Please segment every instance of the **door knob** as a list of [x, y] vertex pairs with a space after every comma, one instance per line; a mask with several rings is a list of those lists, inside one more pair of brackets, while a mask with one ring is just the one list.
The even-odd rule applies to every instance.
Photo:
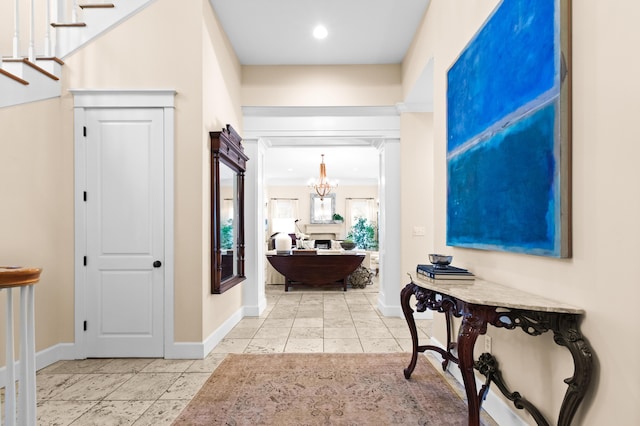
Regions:
[[161, 261], [157, 260], [153, 262], [153, 266], [154, 268], [158, 268], [161, 267], [162, 263]]

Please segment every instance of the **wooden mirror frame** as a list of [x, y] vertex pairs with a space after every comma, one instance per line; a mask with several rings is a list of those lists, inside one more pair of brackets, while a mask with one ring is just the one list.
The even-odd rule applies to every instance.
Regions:
[[[210, 132], [211, 148], [211, 278], [211, 294], [220, 294], [245, 280], [244, 261], [245, 246], [244, 239], [244, 176], [246, 169], [246, 162], [248, 158], [245, 154], [241, 143], [242, 139], [231, 126], [229, 124], [219, 132]], [[222, 164], [229, 167], [235, 174], [234, 211], [234, 215], [238, 222], [234, 226], [234, 235], [235, 247], [234, 251], [235, 271], [229, 278], [222, 279], [223, 259], [221, 244], [221, 206], [222, 202], [220, 188], [220, 168]]]

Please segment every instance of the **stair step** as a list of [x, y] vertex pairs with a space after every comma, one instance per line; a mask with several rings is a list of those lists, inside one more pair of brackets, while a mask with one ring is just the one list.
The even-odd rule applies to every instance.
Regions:
[[62, 27], [86, 27], [86, 23], [79, 22], [77, 23], [51, 23], [51, 26], [55, 28]]
[[0, 75], [3, 75], [21, 84], [26, 85], [24, 86], [29, 85], [29, 82], [11, 73], [0, 68]]
[[82, 9], [89, 8], [111, 8], [115, 7], [115, 5], [111, 3], [98, 3], [94, 4], [83, 4], [78, 6]]
[[40, 67], [26, 58], [7, 58], [9, 59], [4, 59], [3, 62], [8, 63], [16, 63], [21, 62], [27, 65], [55, 81], [58, 81], [59, 79], [57, 76]]

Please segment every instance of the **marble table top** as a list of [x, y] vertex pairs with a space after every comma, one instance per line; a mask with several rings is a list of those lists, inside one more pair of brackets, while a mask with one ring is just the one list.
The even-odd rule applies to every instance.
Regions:
[[480, 305], [492, 306], [537, 311], [576, 314], [585, 314], [583, 309], [548, 298], [530, 293], [517, 289], [494, 283], [477, 279], [471, 284], [444, 284], [434, 283], [418, 277], [412, 281], [418, 286], [452, 296], [465, 302]]

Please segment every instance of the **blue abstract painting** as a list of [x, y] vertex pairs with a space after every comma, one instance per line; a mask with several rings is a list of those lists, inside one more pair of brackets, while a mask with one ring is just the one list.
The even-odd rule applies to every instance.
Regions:
[[567, 56], [569, 19], [568, 2], [564, 0], [503, 0], [447, 72], [447, 245], [516, 252], [557, 257], [570, 257], [569, 134], [570, 119]]

